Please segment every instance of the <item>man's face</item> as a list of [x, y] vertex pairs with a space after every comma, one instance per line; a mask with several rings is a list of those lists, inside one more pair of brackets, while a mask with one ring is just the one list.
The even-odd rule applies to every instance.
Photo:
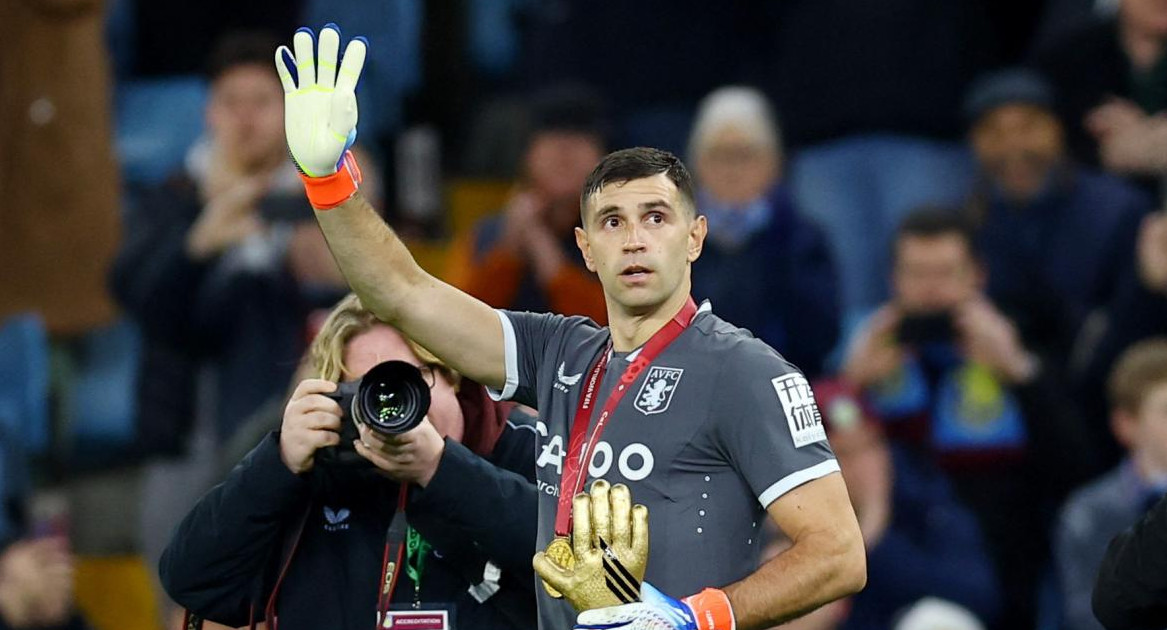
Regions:
[[1010, 104], [995, 108], [981, 117], [971, 130], [971, 141], [981, 168], [1004, 195], [1012, 200], [1022, 202], [1031, 200], [1042, 191], [1053, 169], [1063, 158], [1065, 152], [1062, 126], [1055, 116], [1044, 108], [1022, 104]]
[[735, 127], [727, 126], [712, 133], [697, 157], [695, 175], [700, 187], [715, 199], [723, 203], [738, 205], [750, 202], [766, 193], [778, 177], [779, 157], [776, 151]]
[[1142, 32], [1167, 37], [1167, 0], [1122, 0], [1119, 9], [1123, 24], [1136, 28]]
[[569, 205], [572, 213], [576, 213], [576, 204], [586, 178], [603, 156], [602, 148], [595, 138], [587, 133], [564, 132], [541, 132], [534, 137], [525, 155], [525, 171], [531, 188], [545, 201], [554, 205]]
[[899, 238], [895, 247], [896, 258], [893, 273], [894, 300], [906, 312], [931, 312], [941, 310], [949, 310], [972, 298], [980, 291], [983, 275], [965, 240], [957, 234], [942, 234], [933, 236], [906, 235]]
[[253, 63], [232, 68], [222, 74], [213, 82], [206, 117], [212, 139], [224, 156], [238, 167], [250, 170], [278, 160], [285, 150], [284, 121], [283, 113], [284, 95], [278, 78], [271, 68]]
[[1136, 460], [1147, 465], [1161, 475], [1167, 475], [1167, 381], [1154, 386], [1144, 398], [1136, 414], [1126, 419], [1125, 436], [1121, 427], [1119, 437], [1132, 451]]
[[431, 404], [427, 416], [439, 433], [460, 442], [464, 434], [464, 419], [456, 397], [456, 390], [453, 383], [446, 377], [444, 372], [435, 366], [424, 366], [400, 333], [387, 325], [378, 325], [351, 338], [345, 348], [344, 361], [347, 371], [344, 377], [348, 380], [357, 380], [379, 363], [391, 360], [403, 361], [432, 372]]
[[671, 180], [663, 173], [651, 177], [606, 185], [590, 197], [584, 212], [584, 228], [576, 230], [577, 241], [589, 270], [597, 273], [609, 301], [629, 314], [645, 314], [660, 306], [679, 292], [688, 292], [690, 288], [689, 264], [699, 257], [706, 232], [705, 217], [696, 217]]

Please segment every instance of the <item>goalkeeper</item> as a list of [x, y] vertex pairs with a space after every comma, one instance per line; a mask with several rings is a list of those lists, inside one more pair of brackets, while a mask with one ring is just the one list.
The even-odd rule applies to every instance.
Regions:
[[[770, 347], [714, 315], [708, 302], [699, 307], [691, 298], [690, 266], [699, 258], [706, 233], [706, 220], [697, 214], [689, 175], [681, 162], [667, 152], [642, 148], [619, 151], [605, 157], [585, 182], [576, 239], [588, 268], [600, 277], [611, 327], [601, 328], [586, 319], [495, 310], [428, 275], [361, 196], [359, 169], [346, 149], [356, 137], [357, 111], [354, 91], [367, 47], [359, 38], [349, 43], [337, 71], [340, 32], [329, 24], [316, 42], [307, 28], [295, 33], [292, 51], [282, 46], [275, 57], [286, 93], [286, 129], [290, 154], [302, 172], [307, 194], [332, 251], [351, 286], [371, 310], [462, 373], [540, 411], [537, 469], [540, 505], [537, 569], [548, 584], [538, 603], [541, 628], [563, 630], [577, 620], [571, 603], [584, 610], [577, 622], [583, 628], [750, 630], [775, 625], [863, 588], [866, 561], [859, 530], [807, 380]], [[572, 502], [589, 477], [627, 485], [635, 501], [645, 504], [652, 542], [647, 561], [647, 584], [641, 588], [645, 565], [631, 536], [599, 531], [572, 532]], [[769, 516], [792, 541], [789, 549], [759, 568], [759, 530]], [[589, 506], [603, 506], [607, 485], [592, 493]]]

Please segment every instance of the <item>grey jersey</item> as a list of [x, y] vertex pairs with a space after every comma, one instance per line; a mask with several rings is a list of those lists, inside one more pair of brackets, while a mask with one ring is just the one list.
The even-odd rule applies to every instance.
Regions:
[[[628, 484], [634, 501], [648, 507], [650, 522], [650, 555], [645, 579], [666, 593], [679, 597], [740, 580], [758, 567], [760, 531], [768, 504], [799, 485], [839, 470], [825, 437], [823, 425], [809, 386], [800, 372], [759, 339], [713, 315], [705, 303], [690, 326], [642, 372], [612, 414], [590, 461], [587, 478]], [[505, 336], [507, 381], [503, 391], [491, 393], [538, 408], [540, 418], [536, 468], [539, 499], [538, 549], [552, 540], [559, 488], [572, 420], [590, 369], [609, 345], [609, 332], [585, 318], [499, 311]], [[538, 605], [541, 630], [566, 630], [574, 625], [575, 613], [566, 601], [550, 599], [540, 587]], [[600, 409], [635, 353], [612, 356], [594, 405]]]

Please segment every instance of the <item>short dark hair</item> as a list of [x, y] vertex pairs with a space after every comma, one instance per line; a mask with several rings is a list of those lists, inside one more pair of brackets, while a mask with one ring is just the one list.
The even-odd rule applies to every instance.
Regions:
[[580, 212], [582, 221], [587, 206], [588, 200], [608, 183], [624, 183], [634, 180], [651, 177], [664, 173], [676, 187], [683, 202], [687, 204], [691, 213], [696, 215], [696, 205], [691, 176], [682, 161], [673, 154], [665, 150], [643, 147], [636, 147], [617, 151], [607, 154], [586, 178], [580, 200]]
[[901, 222], [896, 232], [895, 245], [907, 237], [924, 237], [956, 236], [965, 242], [971, 255], [975, 258], [979, 258], [976, 237], [976, 228], [969, 216], [963, 211], [953, 208], [929, 205], [920, 207], [908, 213]]
[[213, 82], [229, 71], [240, 66], [251, 65], [260, 65], [270, 70], [275, 77], [274, 55], [280, 41], [267, 31], [235, 31], [228, 33], [218, 40], [207, 59], [205, 77], [208, 82]]

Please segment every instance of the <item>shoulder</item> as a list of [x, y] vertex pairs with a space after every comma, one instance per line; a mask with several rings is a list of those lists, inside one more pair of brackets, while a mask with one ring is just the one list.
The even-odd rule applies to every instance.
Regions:
[[722, 374], [739, 375], [749, 374], [758, 375], [762, 372], [769, 373], [773, 372], [772, 376], [799, 372], [796, 368], [771, 347], [747, 330], [729, 323], [712, 313], [703, 313], [693, 324], [697, 337], [693, 340], [694, 350], [707, 360], [711, 360], [719, 363]]
[[1121, 468], [1111, 471], [1092, 482], [1074, 491], [1068, 498], [1062, 508], [1060, 518], [1060, 528], [1068, 534], [1078, 536], [1086, 535], [1095, 528], [1099, 520], [1114, 517], [1118, 513], [1127, 509], [1122, 499], [1125, 495], [1122, 488]]
[[568, 316], [552, 313], [539, 313], [527, 311], [517, 311], [498, 309], [505, 326], [509, 325], [516, 336], [533, 335], [538, 334], [549, 340], [556, 335], [563, 339], [572, 338], [584, 338], [598, 335], [607, 336], [607, 329], [600, 326], [588, 317], [580, 316]]
[[1140, 190], [1125, 180], [1109, 174], [1080, 166], [1077, 170], [1077, 177], [1083, 190], [1091, 197], [1100, 197], [1109, 202], [1104, 208], [1091, 208], [1096, 211], [1108, 208], [1115, 212], [1130, 211], [1132, 206], [1142, 209], [1151, 206], [1151, 200]]

